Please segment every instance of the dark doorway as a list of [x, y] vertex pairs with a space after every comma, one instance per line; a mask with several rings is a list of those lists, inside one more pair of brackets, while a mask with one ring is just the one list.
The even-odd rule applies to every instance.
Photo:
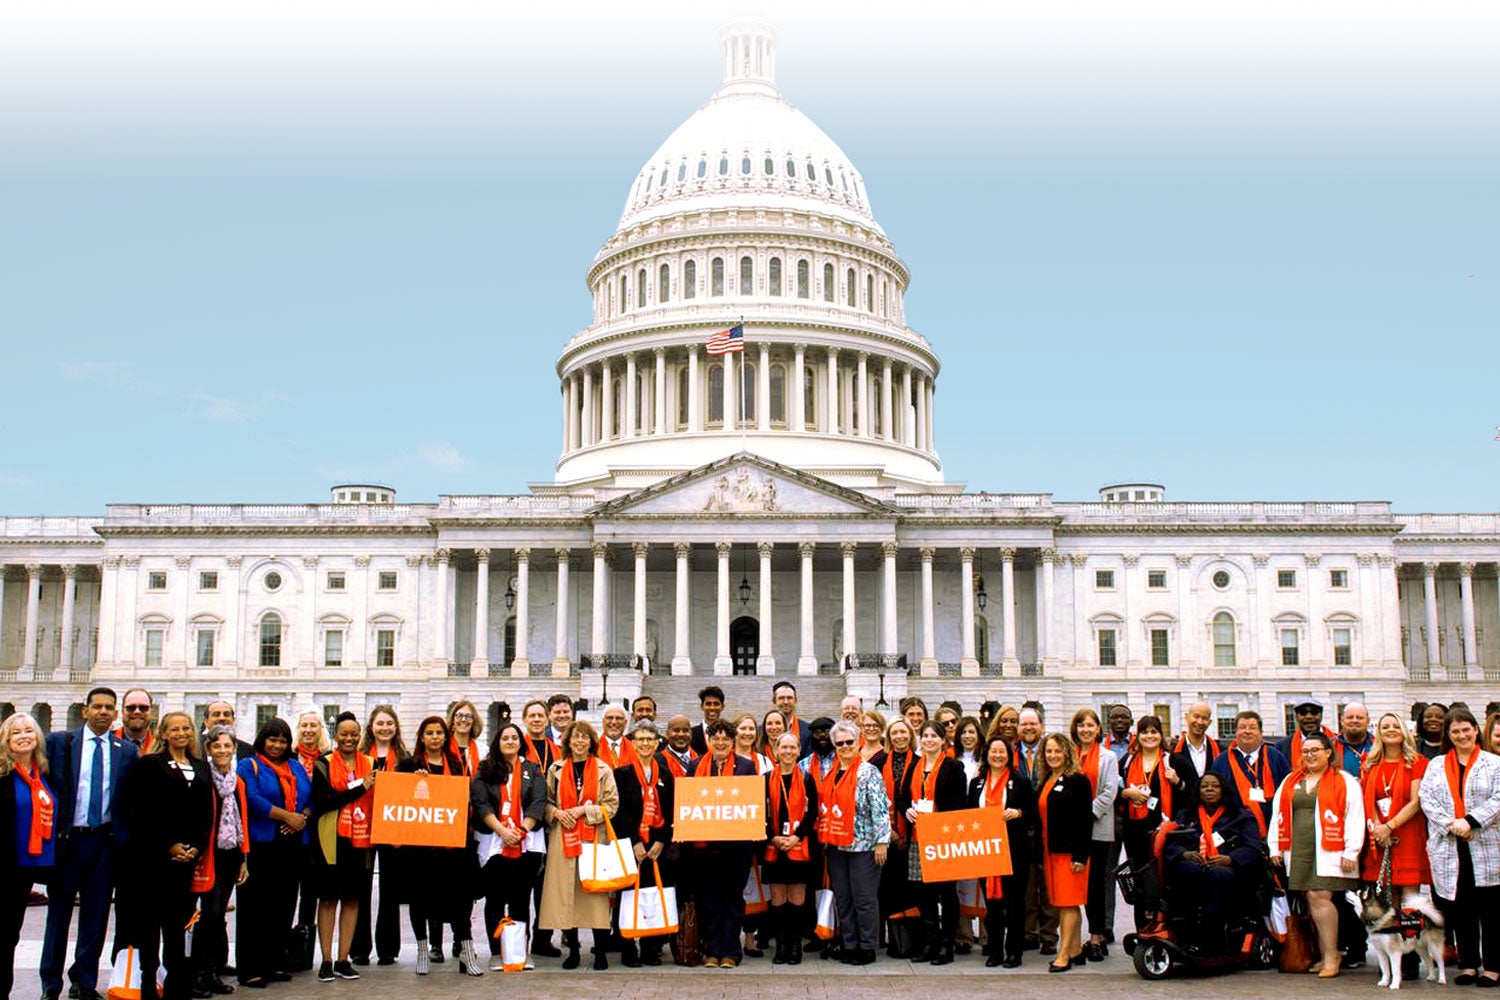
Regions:
[[744, 616], [734, 620], [730, 626], [730, 641], [733, 666], [733, 673], [737, 675], [755, 675], [759, 649], [759, 623], [755, 618]]

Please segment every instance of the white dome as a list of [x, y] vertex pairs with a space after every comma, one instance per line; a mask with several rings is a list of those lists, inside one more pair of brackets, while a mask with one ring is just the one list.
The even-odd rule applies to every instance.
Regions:
[[642, 168], [627, 199], [619, 226], [621, 232], [662, 217], [714, 208], [774, 209], [813, 212], [878, 231], [862, 180], [845, 153], [818, 126], [782, 98], [774, 83], [774, 29], [761, 22], [740, 20], [720, 33], [725, 53], [725, 81], [711, 99], [668, 137]]

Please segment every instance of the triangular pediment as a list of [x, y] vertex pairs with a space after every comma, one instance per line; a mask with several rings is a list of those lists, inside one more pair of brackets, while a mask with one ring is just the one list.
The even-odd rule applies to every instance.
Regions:
[[896, 516], [899, 512], [893, 507], [853, 490], [747, 452], [741, 452], [617, 498], [595, 509], [594, 516], [653, 516], [736, 515], [770, 517], [826, 516], [831, 515]]

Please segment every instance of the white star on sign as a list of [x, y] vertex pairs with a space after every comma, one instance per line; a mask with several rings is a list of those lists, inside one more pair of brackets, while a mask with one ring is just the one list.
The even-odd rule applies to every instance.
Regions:
[[951, 827], [948, 825], [943, 825], [941, 829], [943, 833], [947, 833], [951, 832]]
[[732, 788], [730, 791], [730, 797], [739, 797], [739, 788]]
[[714, 793], [715, 797], [724, 797], [724, 790], [721, 788], [715, 788]]
[[709, 789], [704, 788], [700, 790], [700, 798], [707, 799], [710, 794]]

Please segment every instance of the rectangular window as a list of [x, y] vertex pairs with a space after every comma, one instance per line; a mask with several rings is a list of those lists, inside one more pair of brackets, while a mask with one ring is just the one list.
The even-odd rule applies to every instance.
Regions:
[[397, 573], [394, 571], [381, 571], [378, 576], [378, 589], [382, 591], [393, 591], [397, 589]]
[[200, 667], [210, 667], [214, 665], [215, 645], [215, 632], [210, 629], [199, 629], [196, 634], [196, 665]]
[[218, 587], [218, 576], [216, 571], [202, 571], [199, 576], [199, 589], [202, 591], [216, 591]]
[[281, 654], [282, 632], [279, 618], [273, 614], [267, 614], [262, 620], [260, 630], [259, 663], [260, 667], [281, 667]]
[[376, 667], [391, 667], [395, 665], [395, 630], [381, 629], [376, 632]]
[[1096, 570], [1096, 589], [1103, 590], [1109, 590], [1114, 588], [1115, 584], [1114, 574], [1113, 570]]
[[1166, 578], [1166, 571], [1162, 569], [1148, 570], [1148, 576], [1147, 583], [1148, 589], [1165, 589], [1167, 585]]
[[328, 571], [326, 578], [326, 589], [330, 591], [342, 591], [346, 590], [345, 573], [342, 571]]
[[1282, 665], [1291, 666], [1299, 664], [1299, 640], [1298, 629], [1283, 629], [1280, 631], [1282, 652]]
[[167, 584], [167, 573], [164, 571], [154, 570], [147, 573], [147, 589], [150, 591], [162, 591], [166, 590]]
[[1348, 585], [1348, 573], [1347, 569], [1331, 569], [1329, 575], [1330, 587], [1334, 589], [1347, 589]]
[[1217, 737], [1222, 741], [1232, 740], [1235, 736], [1236, 724], [1235, 720], [1239, 710], [1236, 705], [1221, 705], [1216, 706]]
[[1169, 633], [1167, 629], [1154, 629], [1150, 631], [1152, 666], [1169, 666]]
[[258, 731], [273, 719], [277, 718], [279, 710], [277, 705], [273, 704], [260, 704], [256, 706], [256, 727]]
[[1334, 660], [1335, 665], [1344, 666], [1352, 665], [1352, 630], [1347, 628], [1335, 628], [1333, 632]]
[[144, 666], [162, 666], [164, 631], [160, 629], [146, 629], [145, 634], [145, 645]]
[[324, 652], [324, 665], [328, 667], [342, 667], [344, 633], [339, 630], [331, 630], [325, 633]]
[[1099, 665], [1104, 666], [1117, 666], [1116, 639], [1116, 632], [1112, 629], [1101, 629], [1098, 633], [1098, 647]]
[[1281, 589], [1293, 589], [1297, 586], [1296, 579], [1296, 570], [1281, 569], [1277, 571], [1277, 587]]

